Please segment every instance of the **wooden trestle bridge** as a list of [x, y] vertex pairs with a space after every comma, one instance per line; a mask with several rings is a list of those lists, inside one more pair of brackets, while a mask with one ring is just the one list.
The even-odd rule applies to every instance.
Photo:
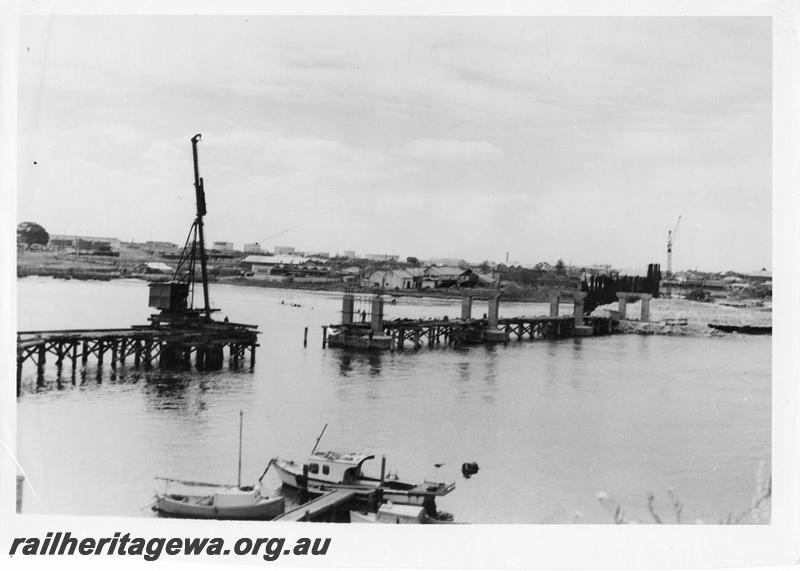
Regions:
[[120, 366], [127, 366], [126, 360], [130, 358], [134, 367], [148, 369], [154, 366], [184, 368], [191, 365], [193, 358], [197, 370], [212, 370], [221, 368], [224, 361], [224, 351], [227, 346], [231, 367], [237, 368], [244, 364], [249, 350], [249, 365], [254, 367], [258, 332], [254, 326], [242, 324], [210, 322], [205, 327], [188, 329], [168, 328], [162, 329], [149, 326], [135, 326], [129, 329], [64, 330], [52, 331], [22, 331], [17, 333], [17, 395], [20, 395], [24, 364], [29, 361], [35, 364], [37, 384], [43, 382], [48, 356], [55, 359], [55, 365], [60, 373], [67, 361], [75, 372], [79, 362], [85, 368], [91, 356], [99, 369], [107, 362], [112, 370]]
[[[450, 320], [433, 319], [425, 320], [397, 319], [383, 322], [384, 335], [391, 337], [393, 349], [403, 350], [408, 342], [412, 348], [419, 348], [425, 345], [432, 347], [442, 344], [458, 347], [463, 345], [494, 341], [509, 342], [513, 340], [556, 339], [573, 337], [575, 320], [572, 316], [552, 317], [515, 317], [498, 319], [498, 325], [502, 338], [486, 339], [484, 332], [489, 328], [488, 319]], [[609, 318], [599, 317], [589, 317], [585, 321], [592, 329], [594, 335], [612, 333], [613, 323]]]
[[[499, 317], [499, 295], [489, 300], [489, 313], [478, 319], [472, 318], [472, 296], [465, 296], [462, 302], [461, 318], [410, 319], [406, 318], [387, 320], [383, 318], [384, 300], [379, 294], [371, 298], [357, 298], [347, 292], [343, 298], [342, 323], [323, 326], [323, 348], [327, 345], [372, 350], [403, 350], [407, 342], [413, 348], [419, 348], [426, 344], [431, 347], [442, 344], [456, 347], [469, 344], [486, 343], [507, 343], [511, 340], [557, 339], [570, 337], [611, 334], [619, 320], [612, 317], [587, 316], [583, 314], [582, 295], [569, 292], [575, 299], [575, 313], [569, 316], [558, 316], [558, 295], [551, 306], [551, 315], [530, 317]], [[369, 308], [371, 312], [354, 310], [356, 301]]]
[[[488, 328], [487, 319], [423, 320], [397, 319], [383, 322], [384, 333], [391, 337], [394, 348], [402, 350], [406, 342], [410, 342], [412, 348], [419, 348], [426, 344], [431, 347], [442, 344], [457, 346], [485, 341], [483, 332]], [[541, 317], [498, 318], [498, 326], [503, 335], [502, 341], [507, 342], [514, 338], [521, 340], [526, 337], [530, 340], [538, 338], [545, 339], [553, 339], [571, 337], [573, 333], [574, 319], [570, 316], [557, 318]]]

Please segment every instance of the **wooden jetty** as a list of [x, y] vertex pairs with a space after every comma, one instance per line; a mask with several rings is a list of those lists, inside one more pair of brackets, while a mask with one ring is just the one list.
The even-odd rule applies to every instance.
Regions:
[[[212, 319], [212, 313], [219, 310], [210, 308], [208, 285], [207, 262], [203, 232], [203, 218], [207, 213], [203, 180], [199, 175], [197, 144], [200, 139], [199, 133], [191, 139], [194, 165], [194, 184], [196, 196], [196, 214], [174, 273], [170, 281], [149, 283], [149, 306], [161, 311], [149, 317], [150, 323], [123, 329], [64, 330], [54, 331], [20, 331], [17, 335], [17, 395], [20, 395], [23, 366], [27, 360], [35, 363], [37, 371], [37, 383], [42, 383], [48, 354], [55, 356], [55, 363], [60, 374], [65, 359], [70, 361], [74, 373], [79, 357], [82, 366], [93, 356], [96, 360], [99, 372], [107, 358], [112, 369], [125, 364], [126, 358], [132, 357], [134, 367], [169, 366], [190, 366], [193, 355], [197, 369], [201, 370], [218, 369], [222, 367], [226, 347], [232, 365], [238, 367], [249, 349], [250, 365], [254, 366], [258, 332], [256, 326]], [[194, 308], [194, 300], [198, 269], [203, 299], [202, 307]]]
[[352, 490], [334, 490], [326, 492], [320, 496], [293, 509], [288, 511], [274, 519], [273, 521], [289, 522], [312, 521], [328, 521], [335, 520], [337, 508], [344, 506], [352, 501], [356, 497], [356, 492]]
[[[507, 343], [512, 340], [556, 339], [572, 337], [611, 334], [619, 321], [612, 316], [608, 317], [585, 316], [583, 310], [584, 292], [560, 292], [551, 302], [550, 315], [529, 317], [499, 317], [499, 293], [489, 299], [489, 311], [481, 319], [472, 318], [472, 296], [465, 296], [462, 300], [461, 316], [457, 318], [415, 319], [402, 319], [385, 320], [383, 313], [384, 299], [379, 295], [369, 298], [358, 298], [347, 292], [343, 298], [342, 323], [323, 326], [323, 345], [372, 350], [403, 350], [407, 342], [416, 350], [426, 344], [430, 347], [445, 345], [457, 347], [469, 344], [490, 343]], [[574, 314], [570, 316], [558, 315], [560, 296], [574, 299]], [[358, 302], [365, 308], [360, 311], [355, 310]]]
[[125, 365], [129, 357], [134, 367], [139, 368], [189, 366], [193, 359], [198, 370], [220, 369], [224, 361], [224, 352], [226, 347], [232, 367], [238, 367], [246, 360], [248, 350], [250, 367], [254, 367], [258, 331], [251, 325], [228, 323], [223, 327], [210, 326], [203, 328], [176, 328], [162, 329], [145, 326], [135, 326], [129, 329], [101, 329], [45, 331], [20, 331], [17, 335], [17, 396], [21, 391], [23, 367], [26, 361], [35, 363], [37, 383], [42, 384], [48, 356], [55, 357], [55, 364], [60, 372], [66, 360], [71, 364], [72, 372], [76, 371], [79, 359], [81, 366], [86, 366], [91, 356], [100, 368], [107, 362], [112, 370]]

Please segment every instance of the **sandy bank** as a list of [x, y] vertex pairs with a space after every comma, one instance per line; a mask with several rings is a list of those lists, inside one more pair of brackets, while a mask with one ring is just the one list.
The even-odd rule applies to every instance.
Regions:
[[[621, 322], [618, 331], [630, 333], [676, 335], [727, 335], [707, 327], [709, 323], [733, 325], [772, 326], [771, 308], [768, 303], [762, 308], [742, 308], [678, 299], [658, 299], [650, 300], [650, 323], [638, 321], [641, 314], [641, 302], [627, 304], [627, 320]], [[609, 310], [616, 310], [619, 306], [615, 303], [598, 307], [591, 315], [607, 315]], [[685, 321], [685, 325], [678, 324], [678, 320]]]

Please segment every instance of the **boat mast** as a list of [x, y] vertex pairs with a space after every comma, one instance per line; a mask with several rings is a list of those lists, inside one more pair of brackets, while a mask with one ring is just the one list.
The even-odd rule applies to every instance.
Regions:
[[207, 270], [203, 228], [203, 216], [207, 213], [204, 190], [203, 181], [199, 174], [197, 143], [201, 138], [201, 134], [198, 134], [191, 138], [193, 154], [194, 176], [194, 183], [196, 194], [196, 202], [197, 210], [195, 223], [198, 231], [198, 238], [202, 281], [204, 301], [204, 309], [207, 319], [210, 315], [210, 306], [209, 299]]
[[314, 454], [321, 439], [328, 425], [327, 423], [326, 423], [317, 439], [316, 440], [315, 444], [310, 454]]
[[244, 411], [240, 410], [240, 419], [239, 442], [239, 451], [238, 468], [238, 472], [237, 487], [241, 489], [241, 469], [242, 447], [242, 426], [243, 412]]

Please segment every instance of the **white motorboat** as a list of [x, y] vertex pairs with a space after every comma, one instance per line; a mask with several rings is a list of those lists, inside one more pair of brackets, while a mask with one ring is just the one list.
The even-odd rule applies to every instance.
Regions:
[[423, 506], [429, 515], [436, 518], [435, 498], [450, 493], [455, 487], [455, 483], [425, 481], [417, 483], [400, 480], [396, 475], [387, 477], [385, 473], [385, 458], [382, 461], [380, 477], [366, 475], [362, 470], [363, 463], [375, 457], [373, 454], [329, 452], [312, 452], [305, 465], [297, 464], [291, 460], [273, 459], [273, 465], [284, 486], [299, 489], [311, 487], [322, 489], [347, 489], [355, 491], [361, 501], [367, 501], [378, 492], [380, 499], [395, 504]]

